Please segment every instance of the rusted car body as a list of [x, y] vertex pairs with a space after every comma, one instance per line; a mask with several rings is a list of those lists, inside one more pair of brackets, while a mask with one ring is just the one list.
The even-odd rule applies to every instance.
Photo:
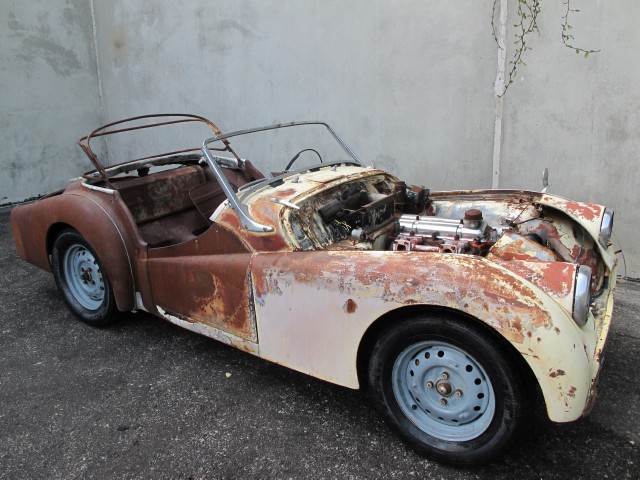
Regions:
[[[57, 284], [73, 311], [88, 323], [108, 324], [117, 311], [144, 311], [273, 362], [349, 388], [370, 387], [393, 427], [420, 452], [444, 462], [468, 464], [489, 460], [504, 451], [514, 439], [499, 429], [509, 416], [526, 417], [529, 407], [506, 414], [503, 396], [514, 393], [524, 404], [538, 386], [552, 422], [572, 422], [589, 412], [595, 398], [603, 350], [611, 320], [616, 261], [610, 240], [614, 212], [599, 205], [569, 201], [550, 194], [518, 190], [435, 192], [403, 182], [387, 172], [365, 166], [330, 126], [320, 122], [292, 123], [224, 134], [210, 121], [189, 114], [138, 117], [99, 128], [79, 142], [96, 167], [61, 191], [13, 210], [11, 218], [17, 250], [23, 259], [56, 275]], [[311, 126], [326, 129], [349, 157], [264, 177], [251, 163], [237, 155], [229, 141], [234, 137], [266, 130]], [[201, 146], [104, 166], [89, 143], [99, 137], [190, 122], [205, 123], [214, 133]], [[494, 357], [505, 366], [507, 382], [491, 365]], [[423, 366], [435, 353], [442, 359], [427, 367]]]

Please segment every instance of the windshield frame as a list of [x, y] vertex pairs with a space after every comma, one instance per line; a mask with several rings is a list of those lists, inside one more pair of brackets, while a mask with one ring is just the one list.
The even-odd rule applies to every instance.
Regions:
[[[253, 232], [274, 232], [273, 226], [264, 225], [256, 221], [251, 217], [245, 204], [240, 200], [225, 176], [215, 157], [212, 153], [209, 145], [218, 141], [228, 144], [228, 138], [264, 131], [308, 125], [319, 125], [325, 127], [340, 146], [354, 160], [322, 164], [293, 171], [271, 178], [266, 178], [251, 186], [250, 191], [255, 191], [273, 183], [281, 183], [284, 178], [304, 172], [314, 168], [330, 167], [341, 164], [350, 164], [364, 167], [365, 166], [358, 156], [334, 129], [327, 122], [317, 121], [301, 121], [297, 122], [281, 123], [272, 125], [218, 134], [205, 140], [202, 145], [203, 155], [213, 172], [228, 200], [241, 222], [243, 228]], [[242, 192], [246, 198], [246, 190]]]

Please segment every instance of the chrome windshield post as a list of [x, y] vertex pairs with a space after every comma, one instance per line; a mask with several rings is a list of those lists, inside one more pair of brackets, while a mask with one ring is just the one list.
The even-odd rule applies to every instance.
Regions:
[[204, 140], [202, 150], [207, 162], [210, 166], [229, 202], [239, 218], [244, 228], [250, 231], [257, 232], [270, 232], [275, 231], [273, 227], [261, 224], [253, 220], [249, 215], [246, 207], [240, 203], [236, 195], [217, 162], [209, 150], [208, 145], [218, 140], [219, 136]]
[[332, 127], [326, 123], [322, 122], [320, 123], [324, 125], [337, 142], [338, 142], [345, 152], [349, 154], [354, 160], [362, 166], [364, 166], [364, 164], [358, 156], [341, 137], [336, 131], [334, 131]]

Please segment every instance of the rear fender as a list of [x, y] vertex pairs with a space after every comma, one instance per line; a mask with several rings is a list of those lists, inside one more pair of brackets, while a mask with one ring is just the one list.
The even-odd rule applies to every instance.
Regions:
[[50, 251], [55, 235], [67, 226], [79, 232], [93, 248], [103, 264], [113, 288], [118, 310], [127, 311], [134, 309], [133, 260], [130, 256], [125, 244], [124, 229], [114, 213], [113, 205], [115, 200], [112, 195], [104, 194], [109, 199], [95, 198], [73, 193], [68, 193], [47, 198], [30, 204], [15, 207], [11, 213], [11, 222], [17, 250], [21, 258], [46, 271], [51, 271]]

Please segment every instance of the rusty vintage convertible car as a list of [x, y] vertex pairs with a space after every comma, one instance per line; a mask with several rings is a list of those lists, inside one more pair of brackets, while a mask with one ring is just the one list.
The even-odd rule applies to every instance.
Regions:
[[[59, 290], [73, 312], [87, 323], [102, 326], [113, 322], [118, 312], [142, 310], [265, 359], [348, 388], [368, 387], [380, 411], [405, 441], [430, 458], [456, 464], [487, 462], [505, 451], [526, 428], [537, 391], [541, 392], [550, 420], [567, 423], [588, 414], [594, 402], [603, 350], [610, 324], [616, 262], [610, 241], [614, 212], [600, 205], [570, 201], [544, 193], [516, 190], [436, 192], [406, 183], [385, 171], [365, 166], [336, 132], [323, 122], [290, 123], [224, 134], [211, 122], [199, 116], [170, 114], [138, 117], [100, 127], [78, 142], [96, 167], [63, 190], [13, 210], [11, 220], [18, 252], [23, 259], [53, 274]], [[146, 129], [195, 123], [214, 131], [200, 146], [105, 166], [91, 148], [91, 141]], [[293, 157], [284, 170], [267, 178], [249, 161], [235, 154], [230, 138], [294, 128], [316, 128], [340, 147], [341, 155], [322, 158], [320, 142], [298, 151], [280, 153], [283, 161]], [[292, 169], [292, 164], [302, 155], [320, 158], [319, 164]]]

